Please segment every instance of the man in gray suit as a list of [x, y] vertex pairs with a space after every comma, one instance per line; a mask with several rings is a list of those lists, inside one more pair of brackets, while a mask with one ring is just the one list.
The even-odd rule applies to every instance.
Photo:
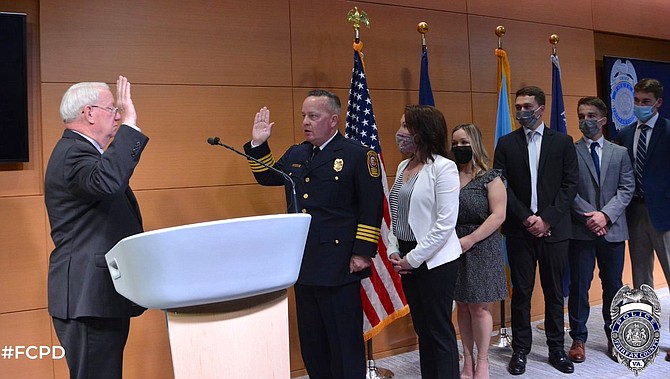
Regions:
[[119, 76], [116, 101], [107, 84], [86, 82], [73, 85], [64, 94], [59, 111], [66, 127], [63, 135], [54, 148], [48, 163], [45, 178], [45, 201], [55, 248], [49, 258], [48, 289], [48, 308], [58, 338], [65, 351], [71, 378], [121, 379], [124, 347], [129, 333], [130, 317], [140, 315], [145, 310], [116, 293], [103, 255], [123, 238], [143, 231], [140, 210], [128, 183], [149, 139], [136, 126], [137, 115], [130, 94], [130, 84], [125, 77]]
[[571, 206], [573, 236], [570, 241], [569, 258], [571, 279], [568, 306], [571, 332], [573, 343], [568, 355], [573, 362], [583, 362], [586, 357], [584, 345], [588, 335], [586, 325], [589, 315], [589, 291], [596, 261], [598, 265], [603, 292], [603, 301], [602, 312], [605, 323], [604, 327], [608, 340], [608, 354], [611, 358], [611, 321], [610, 308], [614, 295], [622, 286], [622, 274], [624, 265], [625, 241], [629, 238], [625, 211], [632, 198], [635, 187], [635, 180], [631, 162], [626, 149], [604, 139], [602, 129], [606, 122], [607, 107], [602, 100], [596, 97], [587, 97], [579, 99], [578, 106], [579, 128], [584, 137], [575, 142], [579, 167], [578, 193]]

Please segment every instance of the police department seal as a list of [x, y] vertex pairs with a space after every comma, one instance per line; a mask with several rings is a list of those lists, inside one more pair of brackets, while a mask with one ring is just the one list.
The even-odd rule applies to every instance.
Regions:
[[611, 336], [613, 347], [613, 354], [619, 362], [629, 368], [636, 376], [654, 360], [658, 352], [660, 336], [660, 303], [656, 294], [650, 286], [643, 284], [639, 289], [632, 289], [627, 285], [623, 286], [614, 297], [610, 311], [612, 317]]
[[635, 122], [636, 118], [633, 112], [634, 104], [634, 86], [637, 82], [637, 75], [633, 64], [628, 60], [624, 63], [618, 58], [612, 68], [610, 75], [611, 99], [612, 117], [617, 131], [618, 130]]

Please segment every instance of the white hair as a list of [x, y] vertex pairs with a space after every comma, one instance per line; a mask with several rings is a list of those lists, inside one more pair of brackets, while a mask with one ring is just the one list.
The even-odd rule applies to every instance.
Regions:
[[60, 113], [62, 120], [66, 123], [74, 121], [81, 113], [84, 106], [97, 103], [101, 90], [109, 90], [109, 86], [105, 83], [99, 82], [81, 82], [71, 86], [65, 93], [63, 96], [60, 107]]

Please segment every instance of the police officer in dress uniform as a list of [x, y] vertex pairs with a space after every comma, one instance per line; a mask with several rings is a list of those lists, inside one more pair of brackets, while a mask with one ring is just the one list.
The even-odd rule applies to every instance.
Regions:
[[[295, 286], [298, 328], [303, 361], [311, 379], [365, 379], [365, 357], [363, 335], [363, 316], [360, 292], [360, 280], [371, 275], [371, 259], [376, 253], [383, 210], [383, 191], [378, 154], [354, 140], [347, 139], [337, 131], [341, 109], [340, 100], [335, 94], [324, 90], [311, 90], [307, 95], [302, 107], [303, 129], [306, 141], [298, 145], [291, 146], [279, 160], [275, 161], [267, 142], [274, 124], [270, 120], [270, 111], [264, 107], [256, 114], [252, 134], [252, 140], [243, 146], [247, 154], [291, 176], [295, 182], [299, 210], [312, 216], [309, 232], [298, 280]], [[255, 162], [248, 160], [258, 184], [272, 186], [285, 185], [289, 209], [293, 209], [291, 185], [280, 175]]]

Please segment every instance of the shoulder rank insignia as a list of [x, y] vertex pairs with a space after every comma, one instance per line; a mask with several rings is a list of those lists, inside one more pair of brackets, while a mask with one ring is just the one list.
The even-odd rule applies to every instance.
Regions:
[[378, 156], [376, 152], [370, 149], [367, 153], [367, 164], [369, 173], [371, 177], [375, 177], [375, 178], [380, 176], [380, 169], [379, 160]]
[[660, 336], [660, 318], [661, 314], [660, 303], [657, 296], [652, 287], [642, 283], [640, 289], [632, 289], [627, 285], [623, 286], [616, 294], [611, 305], [610, 312], [612, 317], [611, 334], [613, 349], [612, 353], [621, 364], [625, 366], [637, 376], [640, 372], [653, 362], [658, 352]]

